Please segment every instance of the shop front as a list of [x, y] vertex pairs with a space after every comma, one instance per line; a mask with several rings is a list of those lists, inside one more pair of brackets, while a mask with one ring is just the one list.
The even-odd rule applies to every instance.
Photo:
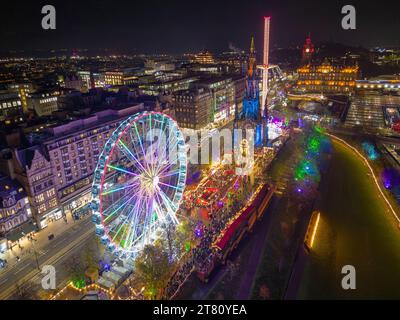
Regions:
[[90, 188], [86, 193], [78, 195], [78, 196], [72, 199], [65, 204], [63, 206], [63, 211], [66, 216], [70, 215], [74, 218], [80, 216], [85, 212], [89, 205], [91, 200], [91, 195]]
[[46, 228], [50, 222], [56, 221], [62, 218], [63, 216], [62, 211], [60, 208], [56, 208], [56, 209], [49, 212], [43, 215], [38, 222], [39, 224], [39, 228], [42, 229]]
[[7, 240], [6, 244], [7, 248], [5, 249], [11, 248], [16, 245], [27, 237], [31, 235], [37, 231], [38, 229], [37, 225], [33, 222], [31, 221], [27, 221], [21, 225], [6, 234], [6, 238]]

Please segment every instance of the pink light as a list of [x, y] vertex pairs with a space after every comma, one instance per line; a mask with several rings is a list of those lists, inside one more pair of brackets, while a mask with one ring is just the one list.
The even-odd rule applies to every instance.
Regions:
[[264, 110], [266, 103], [266, 99], [268, 91], [268, 76], [269, 54], [269, 49], [270, 27], [270, 17], [265, 17], [264, 15], [264, 37], [263, 58], [263, 66], [264, 66], [263, 70], [262, 91], [262, 93], [261, 114], [264, 115]]

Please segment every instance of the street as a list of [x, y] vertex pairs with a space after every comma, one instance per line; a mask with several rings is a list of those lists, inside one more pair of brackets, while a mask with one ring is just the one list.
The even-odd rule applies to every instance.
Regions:
[[[56, 270], [56, 282], [57, 286], [64, 282], [67, 275], [66, 266], [62, 263], [71, 255], [79, 251], [89, 239], [94, 237], [94, 227], [89, 217], [77, 222], [70, 222], [71, 226], [67, 230], [55, 234], [55, 238], [52, 240], [45, 239], [46, 243], [42, 246], [36, 245], [38, 247], [37, 252], [38, 261], [41, 268], [44, 265], [53, 265]], [[40, 284], [41, 274], [37, 267], [34, 252], [27, 255], [14, 265], [8, 267], [0, 272], [0, 299], [6, 299], [12, 297], [16, 290], [16, 285], [20, 286], [26, 283], [29, 287], [33, 283]], [[42, 233], [46, 235], [48, 234], [47, 230], [43, 230]]]

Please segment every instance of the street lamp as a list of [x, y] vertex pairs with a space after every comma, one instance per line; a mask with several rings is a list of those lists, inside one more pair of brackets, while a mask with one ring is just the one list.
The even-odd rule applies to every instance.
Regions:
[[[35, 257], [35, 259], [38, 270], [41, 270], [40, 267], [38, 259], [37, 252], [35, 247], [33, 238], [31, 237], [29, 240], [31, 241]], [[25, 236], [27, 235], [23, 232], [21, 233]]]

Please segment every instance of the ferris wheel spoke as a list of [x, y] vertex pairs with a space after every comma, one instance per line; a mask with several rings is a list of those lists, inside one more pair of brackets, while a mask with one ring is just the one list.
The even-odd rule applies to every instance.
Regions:
[[110, 222], [108, 228], [109, 234], [112, 234], [114, 231], [114, 229], [118, 228], [114, 235], [112, 240], [114, 241], [117, 236], [122, 229], [125, 225], [125, 223], [127, 220], [127, 216], [123, 214], [128, 210], [129, 210], [130, 205], [125, 205], [119, 213], [119, 216], [121, 216], [125, 218], [117, 224], [114, 219], [114, 221], [112, 222]]
[[[129, 225], [132, 223], [131, 216], [137, 206], [140, 201], [136, 201], [134, 206], [126, 206], [120, 214], [122, 216], [124, 215], [124, 218], [120, 223], [119, 227], [117, 231], [113, 237], [112, 241], [115, 241], [116, 238], [122, 229], [124, 232], [123, 235], [129, 229]], [[124, 214], [124, 212], [128, 211], [129, 209], [129, 213], [125, 215]], [[122, 234], [120, 243], [121, 242], [123, 238], [123, 236]], [[114, 225], [111, 229], [111, 230], [114, 229], [115, 226]], [[129, 224], [125, 223], [129, 220]], [[139, 197], [138, 197], [139, 199], [141, 198]]]
[[125, 234], [125, 238], [123, 234], [123, 236], [125, 239], [125, 243], [130, 243], [132, 238], [132, 237], [137, 236], [138, 224], [139, 226], [140, 219], [143, 214], [144, 210], [143, 205], [145, 201], [144, 192], [142, 189], [140, 192], [140, 196], [138, 197], [138, 201], [136, 201], [134, 208], [131, 210], [128, 217], [129, 221], [129, 228], [127, 228]]
[[120, 172], [127, 173], [127, 174], [136, 176], [138, 174], [133, 173], [133, 172], [120, 167], [114, 166], [110, 164], [108, 164], [107, 167], [111, 169], [113, 169]]
[[[162, 154], [159, 153], [158, 155], [159, 159], [159, 162], [166, 157], [167, 143], [167, 139], [165, 134], [165, 130], [167, 125], [166, 122], [156, 121], [160, 123], [160, 130], [161, 134], [159, 138], [158, 136], [157, 142], [157, 146], [156, 149], [158, 152], [161, 148], [162, 150]], [[160, 144], [162, 141], [164, 145], [160, 145]]]
[[[139, 148], [139, 146], [141, 141], [140, 140], [141, 138], [136, 133], [137, 139], [132, 135], [134, 134], [133, 129], [131, 125], [129, 132], [130, 138], [131, 136], [131, 141], [130, 145], [132, 146], [133, 150], [136, 155], [136, 157], [139, 161], [142, 159], [144, 159], [144, 155], [145, 156], [143, 152], [144, 151], [142, 147]], [[142, 166], [145, 167], [146, 170], [148, 170], [148, 168], [145, 162], [143, 160]]]
[[[131, 246], [134, 246], [146, 235], [143, 233], [138, 236], [131, 242]], [[157, 228], [154, 228], [158, 225], [158, 221], [156, 220], [154, 221], [148, 226], [150, 230], [154, 230]]]
[[163, 185], [167, 187], [172, 188], [176, 190], [179, 190], [182, 189], [176, 186], [161, 182], [160, 180], [159, 183], [159, 184]]
[[166, 220], [166, 216], [164, 212], [165, 210], [162, 208], [166, 208], [165, 203], [164, 205], [164, 201], [161, 197], [160, 194], [156, 194], [155, 199], [157, 209], [156, 210], [157, 215], [160, 221], [164, 221]]
[[162, 167], [157, 174], [157, 175], [162, 176], [163, 174], [164, 173], [171, 168], [174, 164], [170, 163], [171, 164], [167, 164]]
[[[130, 194], [126, 194], [114, 202], [113, 199], [109, 199], [109, 197], [105, 197], [103, 200], [103, 202], [107, 202], [111, 201], [111, 205], [103, 211], [103, 215], [107, 214], [105, 213], [107, 212], [118, 205], [118, 208], [113, 211], [115, 211], [119, 210], [125, 205], [126, 205], [136, 197], [138, 197], [138, 191], [134, 192], [136, 193]], [[118, 204], [122, 202], [122, 204], [120, 205]]]
[[[136, 195], [134, 194], [120, 205], [114, 210], [109, 214], [105, 214], [105, 212], [115, 207], [116, 202], [113, 202], [111, 206], [109, 206], [105, 211], [104, 209], [103, 216], [105, 216], [104, 222], [105, 221], [106, 221], [112, 217], [117, 213], [120, 213], [120, 210], [125, 208], [128, 204]], [[117, 201], [119, 202], [123, 200], [127, 195], [125, 196], [119, 200]]]
[[[145, 152], [143, 145], [142, 138], [137, 127], [136, 123], [134, 121], [133, 125], [135, 129], [136, 136], [137, 136], [140, 147], [142, 151], [142, 155], [144, 159], [146, 153]], [[149, 169], [147, 166], [147, 170]]]
[[150, 113], [149, 117], [150, 121], [148, 122], [149, 124], [149, 131], [148, 131], [150, 134], [150, 150], [151, 160], [149, 164], [149, 167], [151, 167], [151, 172], [154, 173], [154, 160], [153, 143], [153, 129], [151, 123], [152, 125], [151, 116], [152, 116]]
[[176, 175], [182, 173], [177, 169], [168, 173], [162, 174], [160, 174], [158, 175], [160, 179]]
[[[141, 162], [140, 162], [126, 145], [126, 144], [121, 141], [123, 140], [119, 140], [119, 146], [118, 144], [119, 150], [120, 150], [125, 153], [126, 151], [132, 160], [133, 158], [134, 163], [135, 163], [140, 167], [138, 168], [140, 171], [140, 168], [142, 172], [147, 172], [147, 171], [143, 166]], [[120, 144], [123, 148], [123, 149], [120, 148]]]
[[123, 185], [123, 186], [112, 189], [107, 190], [103, 192], [102, 193], [103, 196], [106, 195], [119, 191], [128, 189], [138, 185], [139, 182], [138, 181], [134, 181], [136, 182], [127, 185]]
[[161, 188], [158, 188], [160, 193], [161, 198], [163, 199], [163, 203], [164, 203], [167, 209], [168, 214], [173, 221], [176, 222], [177, 222], [177, 220], [173, 213], [175, 213], [178, 208], [173, 208], [176, 206], [174, 205], [173, 205], [172, 201], [164, 192]]
[[142, 223], [136, 225], [135, 232], [138, 228], [142, 232], [138, 235], [132, 232], [130, 234], [127, 238], [130, 245], [131, 247], [134, 240], [134, 238], [141, 237], [144, 244], [149, 236], [150, 232], [149, 226], [150, 226], [151, 217], [152, 215], [153, 207], [151, 204], [150, 206], [151, 202], [147, 197], [143, 202], [144, 205], [145, 203], [145, 207], [143, 207], [143, 212], [146, 212], [146, 214], [142, 215], [143, 221]]

